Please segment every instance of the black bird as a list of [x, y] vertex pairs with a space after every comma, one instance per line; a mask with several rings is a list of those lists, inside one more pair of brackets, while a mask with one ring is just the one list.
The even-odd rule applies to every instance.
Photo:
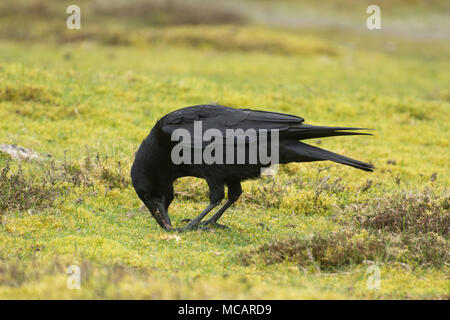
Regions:
[[[224, 227], [216, 222], [222, 215], [242, 194], [241, 181], [260, 177], [261, 169], [271, 166], [258, 158], [256, 163], [250, 163], [250, 157], [255, 155], [255, 150], [248, 147], [252, 142], [252, 135], [241, 134], [249, 129], [256, 131], [258, 140], [267, 130], [269, 138], [278, 134], [279, 164], [329, 160], [366, 171], [374, 171], [373, 165], [359, 161], [299, 142], [306, 139], [348, 135], [368, 135], [367, 133], [353, 132], [364, 128], [314, 126], [305, 124], [303, 118], [297, 116], [273, 112], [238, 109], [217, 105], [196, 105], [171, 112], [160, 119], [140, 146], [131, 169], [132, 182], [136, 192], [160, 226], [168, 231], [173, 229], [168, 213], [168, 209], [174, 197], [173, 182], [180, 177], [191, 176], [205, 179], [209, 187], [210, 205], [184, 228], [175, 230], [190, 230], [206, 224]], [[211, 151], [212, 156], [217, 156], [215, 163], [208, 164], [203, 160], [199, 163], [174, 161], [172, 153], [174, 147], [183, 142], [186, 149], [178, 154], [192, 160], [197, 149], [203, 152], [208, 144], [214, 142], [223, 143], [223, 155]], [[195, 128], [195, 121], [201, 121], [201, 135], [209, 129], [216, 129], [215, 133], [227, 137], [228, 130], [243, 129], [232, 140], [232, 147], [227, 149], [224, 140], [209, 139], [199, 142], [198, 132]], [[228, 188], [228, 200], [211, 218], [201, 223], [201, 221], [209, 212], [220, 204], [224, 197], [225, 184]], [[186, 141], [172, 136], [177, 129], [184, 129], [183, 133], [188, 133], [193, 139]], [[245, 147], [245, 163], [237, 161], [240, 145]], [[273, 142], [266, 144], [259, 143], [258, 147], [270, 149]], [[235, 162], [225, 161], [229, 153], [232, 153], [229, 159]]]

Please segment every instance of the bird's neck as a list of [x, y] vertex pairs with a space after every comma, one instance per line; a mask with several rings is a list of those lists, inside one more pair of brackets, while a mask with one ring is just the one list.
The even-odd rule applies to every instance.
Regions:
[[[159, 176], [157, 177], [167, 176], [170, 172], [170, 160], [169, 155], [166, 148], [156, 139], [150, 134], [143, 142], [140, 147], [136, 155], [135, 160], [133, 166], [135, 166], [138, 171], [140, 171], [143, 176]], [[168, 180], [168, 177], [164, 178]]]

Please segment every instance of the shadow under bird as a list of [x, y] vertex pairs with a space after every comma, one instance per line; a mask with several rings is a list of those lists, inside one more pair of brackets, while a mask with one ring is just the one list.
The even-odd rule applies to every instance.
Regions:
[[[132, 183], [137, 194], [160, 226], [165, 229], [179, 231], [196, 229], [206, 225], [225, 227], [217, 222], [223, 214], [242, 194], [241, 181], [260, 177], [262, 169], [271, 166], [259, 160], [255, 163], [250, 161], [255, 151], [250, 147], [251, 137], [245, 135], [249, 128], [258, 134], [277, 132], [278, 163], [322, 161], [328, 160], [366, 171], [374, 171], [373, 165], [356, 160], [300, 142], [302, 140], [335, 136], [354, 135], [371, 135], [352, 130], [366, 130], [362, 128], [316, 126], [305, 124], [303, 118], [294, 115], [246, 109], [238, 109], [216, 105], [198, 105], [180, 109], [167, 114], [158, 121], [137, 151], [131, 170]], [[195, 218], [183, 228], [174, 229], [167, 210], [174, 198], [173, 182], [179, 177], [191, 176], [205, 179], [209, 187], [209, 205]], [[223, 145], [221, 157], [225, 160], [209, 164], [196, 162], [194, 156], [199, 148], [202, 153], [213, 140], [197, 142], [198, 130], [195, 126], [201, 121], [201, 135], [211, 128], [226, 137], [232, 128], [236, 135], [232, 140], [231, 147]], [[179, 154], [194, 160], [177, 163], [173, 161], [173, 149], [181, 140], [174, 139], [173, 135], [178, 128], [194, 138], [184, 144], [188, 148]], [[224, 198], [225, 184], [228, 189], [228, 199], [222, 207], [206, 221], [202, 221], [208, 213], [218, 206]], [[273, 142], [257, 145], [268, 150], [263, 150], [268, 154]], [[238, 153], [245, 150], [245, 161], [236, 161]], [[230, 159], [235, 162], [224, 161]]]

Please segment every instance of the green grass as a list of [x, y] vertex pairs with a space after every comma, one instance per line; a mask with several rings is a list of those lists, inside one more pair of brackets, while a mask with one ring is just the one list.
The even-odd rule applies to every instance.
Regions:
[[[0, 298], [179, 298], [191, 299], [314, 298], [448, 298], [449, 208], [448, 203], [450, 120], [448, 46], [442, 43], [430, 43], [433, 60], [421, 52], [404, 54], [357, 50], [314, 36], [264, 28], [240, 26], [240, 33], [230, 33], [225, 26], [210, 26], [202, 37], [201, 27], [181, 27], [147, 31], [159, 37], [157, 43], [137, 43], [132, 41], [120, 46], [105, 45], [101, 39], [66, 43], [1, 41], [0, 50], [0, 143], [16, 144], [52, 156], [38, 161], [18, 162], [0, 153], [0, 167], [11, 167], [0, 183], [0, 244]], [[162, 231], [141, 204], [129, 182], [128, 174], [134, 153], [157, 119], [168, 112], [184, 106], [209, 102], [291, 113], [304, 117], [311, 124], [370, 127], [376, 129], [374, 137], [339, 137], [310, 142], [320, 146], [376, 165], [377, 170], [371, 174], [331, 163], [291, 164], [283, 167], [275, 177], [245, 182], [241, 199], [222, 219], [232, 230], [197, 231], [178, 234]], [[176, 197], [169, 211], [174, 225], [181, 226], [181, 219], [194, 217], [207, 203], [207, 186], [203, 180], [184, 178], [175, 184]], [[73, 264], [80, 265], [82, 274], [81, 290], [68, 290], [66, 268]], [[380, 291], [367, 289], [367, 267], [377, 263], [381, 272]], [[232, 44], [226, 51], [222, 50], [224, 42]], [[269, 50], [261, 44], [271, 43]], [[32, 201], [38, 195], [43, 201]]]

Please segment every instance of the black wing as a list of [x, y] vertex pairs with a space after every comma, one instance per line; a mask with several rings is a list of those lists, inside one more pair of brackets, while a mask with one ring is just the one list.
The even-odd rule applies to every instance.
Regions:
[[347, 130], [359, 130], [364, 128], [314, 126], [305, 124], [303, 118], [297, 116], [275, 112], [261, 111], [246, 109], [238, 109], [217, 105], [198, 105], [180, 109], [168, 114], [161, 119], [161, 129], [166, 133], [170, 135], [177, 129], [187, 129], [192, 137], [194, 137], [194, 121], [201, 121], [202, 127], [202, 133], [209, 129], [217, 129], [222, 133], [223, 137], [227, 137], [227, 129], [242, 129], [242, 131], [235, 131], [233, 135], [245, 135], [245, 131], [249, 129], [254, 129], [257, 134], [262, 130], [278, 130], [280, 139], [287, 138], [298, 140], [344, 135], [367, 135], [366, 133], [352, 132], [344, 131]]
[[300, 125], [305, 119], [296, 116], [274, 112], [258, 111], [247, 109], [236, 109], [228, 107], [216, 105], [198, 105], [177, 110], [165, 116], [162, 120], [162, 130], [169, 134], [176, 129], [182, 128], [186, 129], [193, 134], [194, 121], [202, 121], [203, 130], [212, 129], [219, 129], [224, 135], [227, 129], [256, 129], [254, 130], [268, 129], [288, 130], [290, 126]]

